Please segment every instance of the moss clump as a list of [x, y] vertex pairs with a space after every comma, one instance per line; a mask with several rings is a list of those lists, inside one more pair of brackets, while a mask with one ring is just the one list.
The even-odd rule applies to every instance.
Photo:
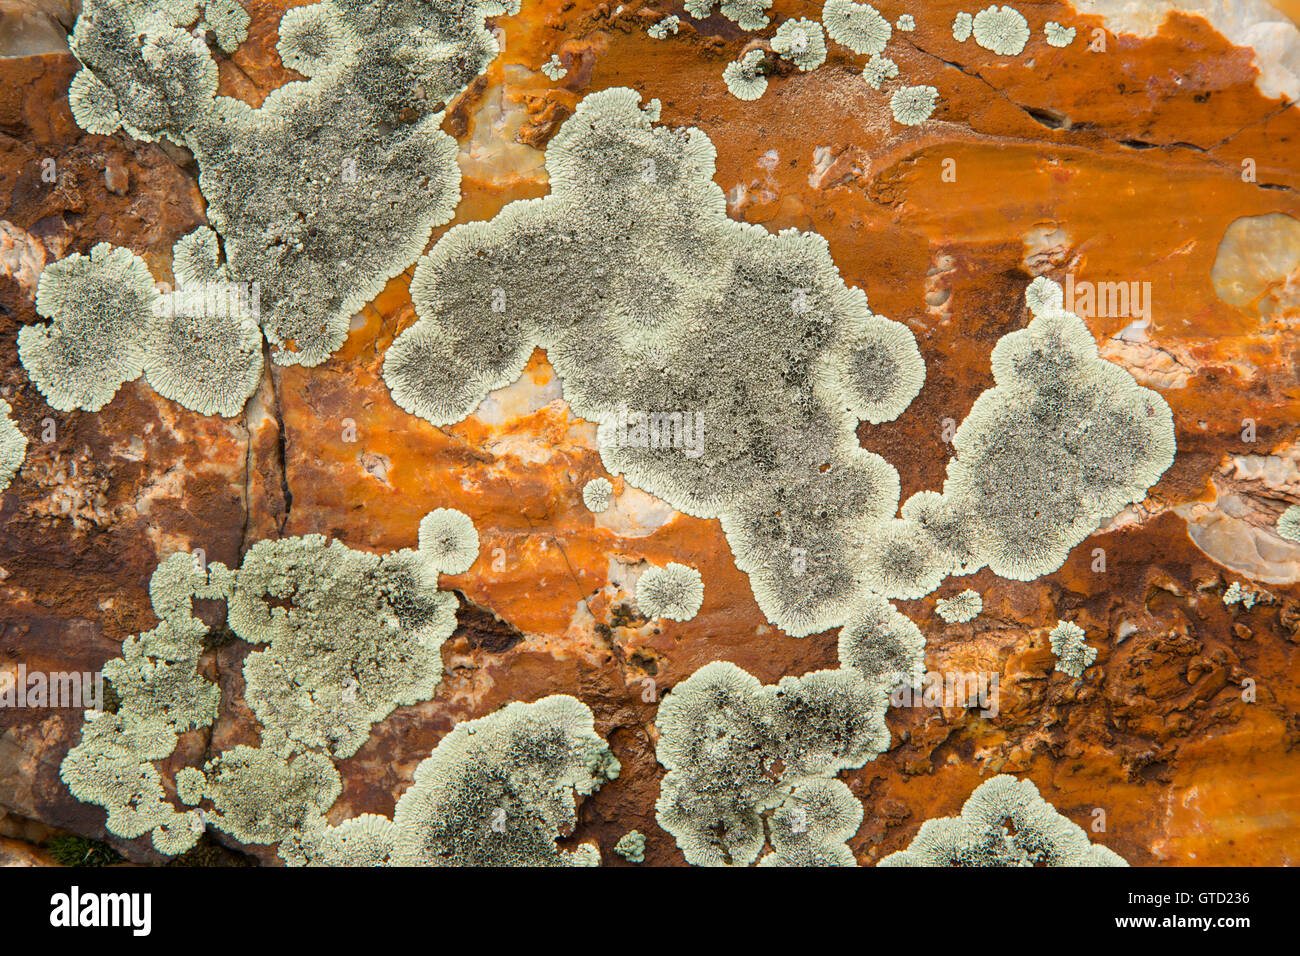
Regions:
[[59, 865], [70, 867], [97, 867], [113, 865], [123, 861], [123, 857], [106, 843], [72, 834], [54, 836], [44, 844], [44, 848]]

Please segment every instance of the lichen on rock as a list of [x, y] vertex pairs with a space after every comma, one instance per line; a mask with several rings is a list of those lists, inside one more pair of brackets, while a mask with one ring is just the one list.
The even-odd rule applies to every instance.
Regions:
[[969, 796], [959, 816], [926, 820], [908, 848], [880, 859], [879, 866], [1128, 866], [1127, 862], [1105, 846], [1091, 843], [1083, 829], [1062, 815], [1041, 796], [1032, 782], [1003, 774], [985, 781]]

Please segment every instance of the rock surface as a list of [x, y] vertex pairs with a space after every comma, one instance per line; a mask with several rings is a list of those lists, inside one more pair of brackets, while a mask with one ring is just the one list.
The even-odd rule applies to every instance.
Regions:
[[[1145, 36], [1105, 33], [1106, 53], [1086, 48], [1103, 17], [1051, 2], [1023, 6], [1036, 33], [1022, 57], [997, 57], [951, 36], [955, 0], [918, 7], [916, 32], [896, 33], [889, 52], [912, 83], [935, 85], [941, 102], [930, 122], [902, 128], [859, 75], [863, 60], [835, 44], [821, 69], [781, 72], [754, 103], [729, 96], [720, 73], [754, 38], [718, 15], [694, 22], [675, 3], [526, 0], [519, 16], [498, 18], [505, 51], [450, 111], [445, 128], [460, 141], [464, 192], [454, 223], [488, 218], [510, 200], [546, 194], [542, 149], [582, 96], [621, 85], [662, 101], [664, 124], [701, 127], [715, 143], [730, 216], [775, 230], [793, 226], [823, 234], [845, 281], [867, 290], [874, 310], [908, 324], [928, 365], [925, 389], [896, 422], [861, 429], [862, 444], [899, 468], [903, 496], [941, 486], [950, 450], [943, 436], [992, 382], [988, 355], [999, 337], [1028, 323], [1022, 290], [1035, 274], [1070, 272], [1078, 282], [1150, 282], [1151, 318], [1084, 315], [1105, 356], [1163, 395], [1174, 411], [1179, 455], [1149, 496], [1077, 547], [1062, 570], [1027, 584], [979, 572], [899, 608], [923, 628], [930, 670], [997, 674], [1001, 693], [996, 717], [959, 707], [903, 707], [888, 712], [893, 748], [845, 779], [867, 813], [850, 846], [863, 865], [906, 847], [924, 819], [955, 814], [974, 787], [994, 773], [1028, 776], [1059, 811], [1092, 831], [1133, 864], [1293, 864], [1300, 841], [1300, 549], [1268, 531], [1283, 509], [1300, 500], [1300, 272], [1272, 274], [1224, 243], [1235, 221], [1276, 214], [1298, 220], [1300, 111], [1260, 91], [1255, 56], [1197, 16], [1172, 13]], [[837, 664], [834, 632], [796, 640], [766, 624], [716, 522], [681, 515], [602, 470], [592, 424], [574, 418], [543, 352], [464, 423], [438, 429], [396, 407], [379, 373], [386, 347], [415, 320], [405, 273], [355, 316], [345, 347], [316, 369], [270, 367], [242, 419], [203, 418], [131, 382], [98, 414], [53, 412], [28, 380], [14, 345], [18, 329], [35, 321], [34, 283], [45, 263], [105, 240], [132, 249], [165, 278], [174, 240], [205, 221], [195, 164], [184, 150], [82, 132], [67, 109], [75, 60], [39, 41], [0, 61], [0, 391], [29, 442], [23, 467], [0, 499], [0, 669], [96, 671], [126, 637], [154, 625], [146, 584], [161, 555], [194, 548], [233, 567], [256, 540], [317, 532], [374, 552], [414, 546], [419, 517], [439, 506], [471, 516], [483, 547], [473, 568], [443, 582], [463, 595], [459, 630], [442, 648], [447, 673], [433, 701], [398, 709], [340, 769], [345, 787], [329, 819], [391, 811], [417, 765], [455, 723], [550, 694], [571, 694], [590, 706], [624, 771], [580, 805], [576, 840], [597, 840], [605, 865], [629, 865], [612, 848], [629, 828], [646, 833], [646, 863], [683, 863], [653, 811], [663, 770], [654, 758], [656, 699], [708, 661], [731, 660], [765, 683]], [[15, 816], [103, 839], [104, 811], [72, 799], [57, 771], [82, 722], [76, 710], [0, 709], [0, 807]], [[255, 104], [289, 77], [274, 51], [280, 4], [250, 0], [251, 36], [232, 56], [219, 55], [222, 91]], [[224, 693], [216, 725], [183, 737], [175, 765], [257, 738], [256, 723], [240, 699], [244, 644], [208, 652], [203, 665]], [[672, 560], [698, 568], [706, 583], [703, 609], [688, 623], [644, 621], [631, 599], [640, 569]], [[1047, 633], [1059, 618], [1078, 622], [1100, 654], [1081, 682], [1054, 671]], [[982, 594], [985, 611], [971, 623], [945, 625], [933, 604], [968, 587]], [[1216, 292], [1215, 262], [1238, 258], [1253, 296], [1235, 305]], [[614, 481], [616, 504], [598, 516], [583, 506], [581, 488], [598, 475]], [[1230, 581], [1265, 585], [1274, 599], [1247, 609], [1220, 599]], [[1064, 50], [1041, 42], [1044, 20], [1076, 26], [1081, 38]], [[652, 40], [645, 28], [670, 12], [684, 16], [680, 34]], [[158, 860], [147, 840], [112, 840], [129, 859]], [[0, 862], [43, 859], [5, 838]], [[558, 83], [539, 72], [554, 52], [568, 70]], [[774, 22], [816, 7], [777, 0]], [[2, 13], [60, 23], [57, 8]]]

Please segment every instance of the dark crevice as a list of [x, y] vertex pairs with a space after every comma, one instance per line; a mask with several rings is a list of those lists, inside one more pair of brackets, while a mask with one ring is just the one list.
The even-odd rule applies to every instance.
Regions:
[[1071, 124], [1069, 117], [1051, 109], [1021, 106], [1022, 110], [1033, 119], [1049, 129], [1071, 129]]

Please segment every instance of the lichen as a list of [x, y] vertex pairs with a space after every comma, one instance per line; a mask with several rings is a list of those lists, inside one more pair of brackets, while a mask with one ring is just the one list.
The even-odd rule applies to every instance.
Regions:
[[940, 599], [936, 602], [936, 613], [945, 621], [949, 623], [963, 623], [971, 621], [983, 611], [983, 602], [981, 596], [973, 590], [967, 589], [950, 598]]
[[1225, 591], [1222, 597], [1222, 603], [1226, 606], [1241, 605], [1244, 609], [1249, 610], [1259, 603], [1272, 603], [1276, 602], [1276, 596], [1265, 589], [1248, 586], [1244, 586], [1239, 582], [1233, 582]]
[[[469, 414], [492, 390], [516, 380], [535, 347], [546, 348], [575, 413], [598, 424], [599, 450], [606, 469], [691, 515], [721, 519], [736, 557], [770, 621], [800, 636], [844, 623], [863, 586], [859, 572], [867, 529], [897, 509], [898, 474], [886, 461], [859, 448], [853, 407], [878, 418], [906, 405], [918, 386], [920, 363], [908, 329], [873, 315], [862, 292], [843, 285], [821, 237], [790, 230], [777, 234], [727, 218], [724, 194], [713, 181], [715, 149], [701, 131], [657, 128], [658, 102], [642, 107], [638, 93], [616, 88], [587, 96], [550, 142], [547, 159], [552, 195], [508, 204], [493, 220], [453, 227], [417, 265], [411, 292], [419, 320], [396, 339], [385, 357], [384, 375], [397, 405], [436, 424], [450, 424]], [[629, 406], [662, 423], [654, 432], [626, 428]], [[680, 424], [688, 413], [700, 442], [682, 442]], [[879, 375], [892, 360], [900, 370], [893, 389]]]
[[1032, 315], [1037, 316], [1047, 313], [1064, 310], [1064, 291], [1059, 284], [1043, 276], [1039, 276], [1031, 281], [1025, 292], [1026, 303]]
[[790, 866], [796, 867], [856, 866], [857, 862], [846, 842], [857, 832], [864, 818], [864, 807], [842, 781], [812, 778], [795, 783], [782, 805], [771, 812], [768, 823], [769, 839], [774, 850], [759, 861], [759, 867]]
[[792, 63], [801, 71], [809, 71], [817, 68], [825, 62], [827, 53], [823, 28], [819, 22], [805, 18], [784, 21], [770, 40], [772, 49], [781, 57]]
[[915, 30], [915, 20], [912, 14], [901, 14], [897, 20], [895, 25], [898, 30], [905, 32], [911, 32]]
[[1076, 30], [1073, 26], [1068, 28], [1053, 21], [1047, 21], [1044, 28], [1046, 39], [1050, 46], [1061, 48], [1068, 46], [1075, 40]]
[[558, 81], [566, 75], [568, 71], [562, 62], [558, 54], [552, 54], [549, 60], [541, 66], [541, 71], [553, 81]]
[[608, 509], [613, 497], [613, 485], [609, 480], [602, 477], [598, 477], [587, 482], [582, 489], [582, 496], [585, 506], [594, 513], [602, 513]]
[[315, 77], [341, 62], [344, 57], [357, 48], [359, 41], [347, 20], [330, 15], [330, 8], [321, 2], [292, 8], [284, 13], [279, 23], [277, 49], [284, 65], [307, 77]]
[[1062, 815], [1041, 796], [1031, 780], [1018, 781], [1010, 775], [998, 775], [981, 784], [966, 801], [959, 816], [925, 821], [907, 849], [883, 857], [878, 866], [1127, 866], [1127, 861], [1103, 845], [1091, 843], [1083, 829]]
[[178, 813], [166, 798], [161, 776], [154, 763], [171, 755], [182, 732], [213, 723], [220, 699], [218, 687], [198, 674], [198, 664], [207, 627], [192, 614], [191, 600], [224, 596], [231, 582], [227, 570], [216, 561], [201, 570], [189, 554], [177, 553], [160, 563], [151, 579], [150, 592], [154, 610], [161, 622], [156, 628], [122, 642], [122, 657], [106, 662], [102, 672], [120, 700], [115, 713], [88, 711], [79, 742], [67, 753], [59, 773], [75, 798], [107, 809], [107, 830], [128, 840], [151, 832], [155, 848], [169, 855], [186, 851], [196, 842], [202, 827], [194, 827], [189, 813]]
[[471, 520], [462, 513], [453, 509], [440, 508], [428, 513], [420, 522], [418, 532], [418, 549], [431, 560], [439, 573], [450, 574], [460, 574], [468, 571], [478, 556], [480, 549], [478, 533]]
[[955, 17], [952, 26], [953, 38], [959, 42], [964, 42], [971, 36], [973, 29], [973, 20], [972, 15], [966, 12], [958, 12]]
[[211, 29], [218, 44], [223, 51], [228, 53], [232, 52], [247, 38], [250, 21], [249, 14], [237, 0], [210, 0], [204, 4], [204, 20]]
[[1050, 646], [1053, 654], [1057, 659], [1055, 669], [1077, 679], [1082, 677], [1084, 670], [1095, 661], [1098, 651], [1084, 642], [1085, 632], [1080, 626], [1073, 622], [1059, 621], [1049, 634]]
[[314, 752], [301, 753], [291, 758], [274, 748], [237, 745], [207, 762], [203, 769], [204, 780], [203, 795], [212, 802], [215, 812], [206, 815], [212, 825], [244, 843], [265, 844], [277, 843], [298, 831], [322, 827], [324, 813], [342, 792], [341, 778], [328, 757]]
[[765, 686], [733, 663], [715, 662], [702, 667], [663, 698], [655, 721], [660, 734], [656, 754], [667, 771], [656, 806], [658, 822], [674, 837], [689, 863], [700, 865], [746, 865], [757, 860], [765, 842], [771, 841], [774, 852], [761, 861], [764, 865], [825, 863], [853, 864], [844, 842], [862, 821], [862, 809], [845, 784], [832, 778], [840, 771], [861, 766], [888, 747], [889, 735], [882, 716], [888, 704], [884, 691], [867, 683], [855, 670], [818, 671]]
[[841, 667], [855, 669], [870, 686], [878, 688], [887, 695], [901, 686], [918, 687], [925, 673], [925, 638], [916, 624], [883, 598], [871, 594], [858, 603], [853, 619], [840, 632], [838, 640], [838, 656]]
[[23, 327], [18, 334], [18, 355], [31, 380], [53, 408], [64, 412], [77, 408], [96, 412], [111, 400], [121, 385], [140, 376], [144, 366], [145, 343], [157, 298], [153, 278], [143, 260], [127, 250], [99, 242], [87, 256], [74, 254], [51, 264], [42, 271], [37, 285], [36, 311], [51, 323]]
[[26, 453], [27, 439], [10, 417], [12, 409], [6, 401], [0, 398], [0, 491], [4, 491], [9, 485], [22, 463]]
[[158, 300], [147, 338], [144, 372], [147, 383], [160, 394], [204, 415], [237, 416], [259, 385], [263, 369], [262, 334], [250, 307], [248, 289], [230, 282], [223, 265], [215, 261], [215, 234], [204, 228], [179, 240], [173, 252], [179, 287]]
[[312, 847], [310, 856], [303, 860], [313, 866], [392, 866], [398, 833], [396, 825], [389, 818], [375, 814], [362, 814], [337, 825], [323, 830]]
[[615, 852], [628, 861], [634, 863], [644, 862], [644, 851], [646, 840], [645, 836], [638, 830], [631, 830], [622, 836], [617, 842], [614, 848]]
[[680, 18], [676, 15], [669, 15], [651, 25], [647, 31], [649, 36], [656, 39], [663, 39], [671, 34], [676, 35], [680, 29]]
[[[217, 67], [207, 47], [181, 27], [195, 18], [196, 6], [145, 0], [87, 0], [72, 37], [71, 48], [84, 66], [70, 92], [75, 117], [89, 130], [106, 134], [120, 126], [139, 140], [169, 139], [193, 151], [211, 225], [221, 236], [232, 279], [261, 289], [260, 320], [278, 363], [317, 365], [345, 340], [351, 315], [418, 256], [435, 226], [449, 220], [460, 193], [455, 141], [439, 129], [448, 103], [485, 69], [498, 50], [483, 18], [519, 8], [513, 3], [409, 0], [327, 0], [285, 12], [278, 47], [285, 64], [310, 78], [275, 89], [256, 110], [235, 99], [217, 96]], [[208, 5], [208, 21], [224, 47], [241, 33], [239, 5], [223, 0]]]
[[992, 5], [973, 16], [973, 33], [976, 43], [982, 47], [1000, 55], [1017, 55], [1022, 51], [1030, 35], [1027, 20], [1019, 11], [1009, 6]]
[[[768, 24], [769, 18], [766, 12], [772, 5], [772, 0], [721, 0], [720, 13], [745, 30], [759, 30]], [[719, 5], [719, 0], [685, 0], [685, 10], [692, 18], [703, 19], [711, 15], [713, 7]]]
[[636, 601], [639, 609], [649, 618], [665, 618], [670, 620], [685, 621], [694, 618], [702, 605], [704, 588], [701, 576], [696, 569], [677, 563], [670, 563], [661, 568], [654, 566], [642, 574], [637, 584]]
[[442, 675], [441, 644], [455, 630], [456, 597], [437, 588], [435, 573], [443, 568], [442, 558], [408, 550], [379, 555], [355, 551], [319, 535], [257, 542], [244, 557], [229, 604], [228, 626], [244, 640], [268, 646], [247, 656], [243, 668], [248, 704], [262, 724], [264, 745], [321, 749], [337, 757], [351, 756], [368, 738], [371, 727], [398, 707], [430, 699]]
[[895, 121], [903, 125], [911, 126], [920, 124], [931, 116], [938, 103], [938, 90], [931, 86], [905, 86], [895, 91], [890, 100], [890, 108]]
[[884, 80], [895, 78], [899, 75], [899, 70], [895, 61], [879, 54], [873, 54], [864, 66], [862, 75], [869, 85], [879, 90]]
[[[1287, 540], [1300, 542], [1300, 505], [1290, 505], [1282, 514], [1277, 521], [1275, 527], [1276, 533]], [[0, 437], [0, 479], [4, 477], [3, 456], [3, 439]]]
[[[354, 754], [374, 726], [399, 706], [430, 699], [442, 673], [440, 645], [455, 629], [456, 596], [437, 589], [437, 574], [449, 564], [445, 553], [405, 550], [374, 556], [311, 536], [256, 542], [237, 571], [178, 552], [160, 563], [150, 581], [150, 599], [160, 625], [122, 643], [122, 656], [105, 664], [102, 672], [120, 700], [114, 713], [88, 713], [81, 740], [63, 763], [61, 775], [76, 798], [107, 807], [109, 831], [129, 839], [152, 831], [155, 848], [169, 856], [189, 851], [209, 823], [245, 843], [279, 843], [282, 857], [296, 863], [327, 831], [324, 815], [342, 787], [332, 761]], [[180, 812], [168, 801], [156, 762], [171, 756], [180, 733], [213, 723], [220, 701], [219, 688], [198, 673], [209, 628], [193, 614], [194, 599], [225, 600], [229, 630], [251, 643], [268, 645], [244, 658], [244, 699], [262, 727], [259, 747], [243, 745], [216, 754], [202, 767], [179, 767], [175, 777], [175, 797], [195, 810]], [[477, 534], [464, 516], [450, 511], [442, 515], [464, 551], [467, 524], [477, 550]], [[346, 855], [350, 830], [336, 837], [333, 852]]]
[[883, 52], [892, 34], [892, 29], [888, 21], [870, 4], [852, 2], [852, 0], [826, 0], [822, 14], [822, 22], [830, 38], [858, 54], [876, 55]]
[[970, 573], [986, 565], [999, 576], [1028, 581], [1061, 567], [1070, 550], [1117, 510], [1141, 498], [1173, 461], [1175, 446], [1172, 413], [1160, 395], [1139, 386], [1126, 371], [1100, 359], [1092, 337], [1079, 317], [1053, 307], [1058, 291], [1039, 283], [1029, 301], [1038, 311], [1027, 328], [1002, 337], [992, 353], [995, 387], [982, 393], [952, 439], [956, 455], [949, 463], [942, 497], [927, 491], [903, 504], [903, 522], [874, 530], [876, 545], [872, 583], [886, 597], [920, 597], [935, 579], [934, 551], [952, 567], [947, 573]]
[[723, 79], [730, 93], [741, 100], [750, 101], [760, 98], [768, 88], [768, 80], [763, 71], [765, 64], [765, 57], [762, 50], [751, 50], [736, 61], [728, 63], [722, 72]]
[[532, 703], [515, 702], [487, 717], [457, 724], [415, 771], [413, 784], [398, 801], [394, 816], [396, 831], [394, 858], [399, 865], [594, 865], [599, 862], [599, 849], [586, 842], [571, 850], [560, 849], [556, 841], [576, 827], [576, 796], [586, 796], [619, 773], [619, 763], [594, 728], [591, 710], [571, 696], [554, 695]]

